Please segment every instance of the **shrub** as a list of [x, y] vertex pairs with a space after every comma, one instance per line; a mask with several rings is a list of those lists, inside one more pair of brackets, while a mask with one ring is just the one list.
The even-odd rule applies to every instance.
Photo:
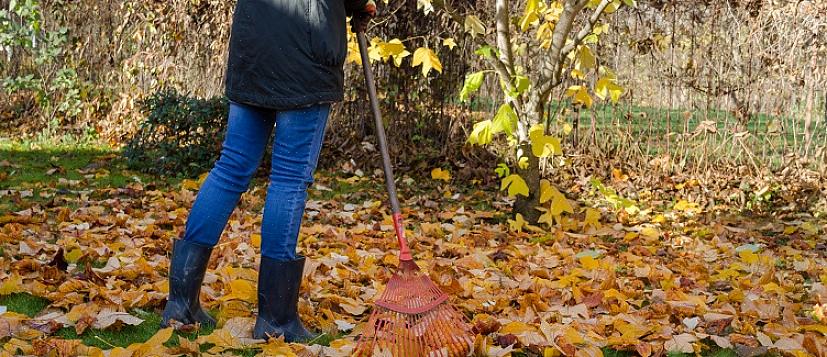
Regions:
[[136, 134], [129, 142], [123, 151], [129, 167], [143, 172], [160, 175], [185, 176], [195, 176], [210, 169], [215, 161], [219, 157], [221, 145], [225, 131], [228, 108], [228, 102], [223, 96], [205, 100], [182, 95], [173, 90], [163, 90], [140, 102], [140, 108], [146, 119], [140, 126]]

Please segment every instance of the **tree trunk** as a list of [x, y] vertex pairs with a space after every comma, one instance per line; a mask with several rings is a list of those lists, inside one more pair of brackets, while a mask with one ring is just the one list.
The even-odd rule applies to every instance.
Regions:
[[517, 168], [517, 172], [525, 181], [529, 189], [529, 196], [526, 197], [519, 194], [513, 208], [514, 214], [520, 213], [526, 221], [532, 224], [536, 224], [542, 213], [535, 208], [540, 207], [540, 178], [541, 180], [539, 158], [533, 155], [530, 144], [526, 143], [521, 146], [523, 152], [528, 158], [528, 165], [525, 169]]

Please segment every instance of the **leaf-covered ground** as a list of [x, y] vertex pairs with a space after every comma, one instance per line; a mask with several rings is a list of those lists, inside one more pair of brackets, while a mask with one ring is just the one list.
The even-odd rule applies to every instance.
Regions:
[[[417, 261], [452, 298], [451, 302], [465, 315], [477, 335], [474, 349], [478, 355], [574, 356], [691, 354], [756, 356], [770, 354], [827, 356], [827, 319], [827, 245], [824, 216], [805, 212], [749, 218], [738, 209], [692, 199], [699, 186], [693, 179], [665, 183], [659, 194], [641, 194], [633, 201], [612, 189], [614, 182], [567, 187], [581, 199], [551, 202], [565, 213], [556, 218], [555, 228], [530, 226], [508, 217], [509, 200], [494, 188], [437, 171], [435, 177], [405, 176], [398, 182]], [[320, 173], [313, 187], [300, 243], [301, 252], [309, 257], [299, 311], [308, 325], [328, 335], [307, 345], [250, 340], [255, 308], [260, 223], [265, 190], [264, 182], [256, 182], [236, 210], [213, 257], [202, 294], [203, 303], [220, 321], [218, 329], [177, 332], [158, 329], [159, 315], [167, 294], [166, 277], [172, 240], [180, 235], [199, 185], [199, 180], [166, 181], [125, 172], [109, 152], [87, 157], [82, 165], [58, 156], [50, 165], [12, 153], [0, 158], [0, 272], [0, 335], [3, 354], [145, 356], [175, 354], [349, 356], [360, 327], [398, 262], [380, 174], [346, 169]], [[617, 186], [629, 179], [616, 173]]]

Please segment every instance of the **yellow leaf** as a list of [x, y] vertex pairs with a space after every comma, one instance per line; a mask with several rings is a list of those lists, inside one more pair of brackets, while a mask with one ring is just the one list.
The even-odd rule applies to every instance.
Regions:
[[454, 49], [457, 45], [454, 39], [452, 38], [445, 38], [442, 43], [444, 47], [445, 46], [450, 48], [448, 49]]
[[550, 226], [554, 226], [554, 217], [551, 213], [551, 211], [545, 208], [541, 207], [537, 207], [536, 209], [542, 211], [540, 212], [544, 212], [538, 219], [538, 223], [544, 223]]
[[819, 332], [823, 335], [827, 336], [827, 325], [804, 325], [806, 326], [802, 326], [802, 329], [806, 331], [812, 331]]
[[529, 196], [529, 189], [526, 183], [523, 178], [516, 174], [513, 174], [503, 179], [502, 184], [501, 190], [505, 190], [508, 189], [508, 197], [515, 197], [518, 195]]
[[598, 80], [595, 86], [595, 93], [601, 100], [605, 100], [609, 97], [613, 103], [617, 103], [624, 92], [624, 89], [620, 86], [616, 84], [616, 80], [612, 79], [608, 77], [603, 77]]
[[141, 344], [134, 344], [129, 346], [129, 350], [133, 351], [132, 356], [134, 357], [149, 356], [165, 355], [166, 349], [163, 345], [165, 343], [172, 337], [173, 332], [173, 328], [169, 327], [158, 331], [147, 341]]
[[422, 70], [423, 76], [427, 76], [431, 69], [433, 69], [442, 74], [442, 65], [438, 58], [432, 50], [424, 47], [420, 47], [414, 52], [413, 59], [412, 67], [422, 66]]
[[551, 347], [547, 347], [544, 349], [544, 353], [543, 356], [546, 357], [558, 357], [562, 354], [555, 348]]
[[744, 263], [750, 264], [754, 264], [758, 262], [759, 260], [759, 256], [751, 250], [747, 249], [740, 251], [739, 256]]
[[531, 142], [532, 152], [536, 157], [548, 157], [552, 155], [561, 155], [562, 153], [561, 142], [556, 138], [551, 136], [545, 135], [543, 125], [537, 124], [530, 129], [529, 137]]
[[777, 292], [777, 293], [782, 295], [786, 293], [786, 291], [781, 287], [777, 284], [773, 282], [771, 282], [766, 284], [762, 285], [762, 289], [763, 288], [765, 292]]
[[131, 351], [125, 348], [121, 347], [116, 347], [110, 351], [108, 356], [111, 357], [132, 357], [133, 355], [133, 351]]
[[811, 222], [805, 222], [800, 225], [800, 228], [804, 230], [807, 233], [811, 235], [815, 235], [819, 233], [820, 230], [819, 227]]
[[581, 334], [575, 329], [574, 328], [569, 326], [566, 330], [565, 329], [564, 335], [568, 343], [575, 345], [585, 344], [585, 341]]
[[269, 342], [262, 347], [262, 351], [263, 355], [268, 356], [275, 356], [294, 357], [298, 357], [292, 350], [289, 345], [280, 339], [270, 339]]
[[599, 268], [599, 261], [590, 255], [585, 255], [579, 258], [580, 265], [581, 264], [585, 269], [590, 270], [595, 270]]
[[348, 50], [347, 55], [346, 62], [353, 63], [357, 65], [361, 65], [361, 57], [359, 51], [358, 44], [355, 39], [348, 42]]
[[188, 190], [198, 190], [200, 186], [200, 184], [195, 180], [186, 179], [182, 181], [182, 188]]
[[547, 49], [550, 47], [554, 28], [554, 22], [544, 22], [538, 27], [537, 31], [536, 38], [540, 43], [542, 48]]
[[571, 97], [574, 103], [583, 105], [588, 108], [592, 106], [593, 101], [587, 90], [584, 86], [576, 85], [569, 87], [566, 91], [566, 96]]
[[482, 23], [476, 16], [472, 15], [468, 15], [465, 19], [464, 27], [466, 32], [470, 33], [473, 39], [480, 34], [484, 35], [486, 32], [485, 26]]
[[197, 337], [197, 342], [200, 344], [212, 344], [216, 346], [218, 352], [231, 349], [238, 349], [243, 347], [242, 342], [229, 331], [224, 329], [216, 329], [209, 335]]
[[451, 176], [449, 171], [448, 170], [444, 170], [440, 168], [436, 168], [432, 170], [431, 175], [432, 179], [437, 180], [442, 180], [446, 182], [448, 182], [451, 180]]
[[13, 272], [11, 276], [5, 279], [0, 285], [0, 295], [4, 296], [23, 291], [22, 286], [23, 281], [22, 277], [15, 272]]
[[77, 263], [80, 258], [83, 254], [82, 250], [78, 248], [72, 250], [65, 254], [64, 258], [65, 258], [67, 262], [72, 263]]
[[584, 226], [590, 226], [597, 229], [601, 228], [600, 219], [601, 215], [599, 211], [592, 208], [587, 208], [584, 222]]
[[575, 67], [579, 70], [585, 72], [590, 69], [595, 68], [597, 64], [596, 59], [588, 46], [582, 45], [577, 53], [577, 63]]
[[553, 198], [554, 192], [555, 191], [550, 182], [550, 181], [544, 179], [541, 182], [540, 192], [541, 191], [540, 203], [544, 203], [547, 202]]
[[376, 60], [380, 59], [386, 63], [389, 59], [393, 58], [395, 66], [400, 67], [402, 59], [403, 59], [411, 54], [406, 50], [404, 45], [401, 40], [395, 38], [388, 42], [381, 41], [377, 38], [374, 46], [376, 50], [375, 58], [372, 50], [371, 53], [371, 58]]
[[524, 219], [522, 215], [518, 213], [515, 218], [515, 220], [508, 220], [509, 225], [509, 229], [514, 232], [522, 232], [523, 227], [525, 227], [527, 223]]
[[518, 161], [518, 167], [521, 169], [527, 169], [529, 165], [529, 162], [527, 157], [520, 157]]
[[574, 212], [573, 208], [566, 197], [561, 193], [553, 186], [550, 187], [552, 198], [551, 213], [555, 216], [560, 216], [564, 212], [572, 213]]
[[536, 331], [534, 327], [523, 322], [518, 321], [514, 321], [507, 324], [500, 329], [499, 333], [504, 335], [508, 334], [512, 334], [516, 335], [521, 334], [527, 332]]
[[539, 14], [538, 7], [539, 0], [528, 0], [525, 10], [524, 14], [520, 21], [520, 28], [523, 32], [527, 31], [530, 26], [537, 23], [539, 19]]
[[199, 176], [197, 182], [199, 186], [203, 184], [209, 175], [209, 171], [204, 173], [203, 173], [200, 175]]
[[680, 200], [679, 202], [675, 204], [674, 209], [674, 210], [687, 212], [690, 213], [699, 213], [700, 211], [700, 207], [697, 203], [691, 202], [689, 202], [685, 200]]
[[255, 303], [257, 300], [257, 291], [254, 283], [244, 279], [237, 279], [230, 282], [229, 287], [231, 292], [218, 299], [222, 301], [241, 300], [246, 302]]
[[660, 233], [656, 228], [649, 226], [651, 227], [645, 227], [640, 231], [640, 235], [649, 240], [656, 240], [660, 238]]
[[260, 248], [261, 246], [261, 241], [262, 239], [261, 234], [255, 233], [251, 235], [251, 245], [256, 248]]

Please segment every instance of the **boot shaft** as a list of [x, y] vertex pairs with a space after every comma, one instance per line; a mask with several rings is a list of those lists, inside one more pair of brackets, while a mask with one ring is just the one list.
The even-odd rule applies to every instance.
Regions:
[[170, 265], [169, 277], [170, 283], [170, 300], [176, 300], [181, 299], [189, 302], [193, 304], [198, 304], [201, 286], [213, 248], [182, 240], [176, 240], [173, 245], [173, 253]]
[[259, 302], [259, 316], [275, 324], [283, 324], [298, 319], [297, 307], [305, 259], [301, 257], [291, 261], [278, 261], [262, 256], [259, 274], [258, 296]]

